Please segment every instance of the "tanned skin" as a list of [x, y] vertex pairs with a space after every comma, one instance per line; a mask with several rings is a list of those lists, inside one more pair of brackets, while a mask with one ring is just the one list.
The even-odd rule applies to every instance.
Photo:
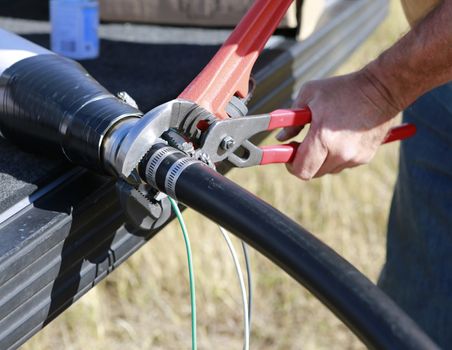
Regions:
[[[309, 107], [312, 112], [312, 122], [307, 135], [298, 149], [293, 163], [288, 166], [289, 171], [304, 181], [330, 173], [337, 173], [345, 169], [368, 163], [373, 157], [391, 126], [394, 117], [427, 91], [446, 83], [452, 81], [452, 0], [444, 0], [438, 7], [394, 45], [358, 72], [328, 79], [309, 82], [302, 87], [293, 107]], [[302, 128], [285, 128], [278, 138], [281, 142], [297, 135]]]

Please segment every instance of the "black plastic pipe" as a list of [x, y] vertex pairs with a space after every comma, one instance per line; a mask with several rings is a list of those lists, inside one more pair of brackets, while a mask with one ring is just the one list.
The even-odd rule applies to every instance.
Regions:
[[125, 118], [136, 118], [142, 115], [140, 111], [126, 104], [109, 92], [87, 73], [83, 67], [76, 62], [53, 54], [29, 57], [14, 64], [0, 76], [0, 130], [3, 135], [25, 149], [35, 152], [63, 156], [74, 163], [100, 172], [104, 172], [101, 153], [102, 140], [114, 124]]
[[[157, 169], [147, 166], [150, 162], [149, 158], [144, 160], [141, 175], [144, 179], [149, 179], [149, 170], [153, 171], [154, 183], [163, 191], [167, 191], [169, 177], [175, 179], [175, 194], [180, 202], [197, 211], [219, 224], [252, 246], [275, 263], [305, 287], [334, 313], [369, 347], [380, 349], [439, 349], [425, 333], [385, 294], [349, 263], [303, 228], [271, 206], [207, 166], [197, 163], [185, 164], [185, 168], [176, 166], [185, 158], [181, 153], [168, 155]], [[165, 146], [156, 144], [154, 151]]]

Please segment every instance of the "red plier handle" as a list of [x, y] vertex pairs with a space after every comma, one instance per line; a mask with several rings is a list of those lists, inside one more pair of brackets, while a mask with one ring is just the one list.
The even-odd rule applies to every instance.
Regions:
[[[277, 110], [269, 114], [272, 118], [268, 130], [273, 130], [277, 128], [292, 126], [303, 126], [311, 122], [311, 114], [309, 109], [301, 109], [297, 110]], [[269, 146], [264, 146], [260, 147], [262, 154], [260, 165], [279, 163], [288, 163], [292, 162], [300, 143], [292, 142], [288, 144]], [[412, 124], [403, 124], [401, 125], [390, 129], [382, 144], [384, 144], [408, 138], [412, 136], [416, 133], [416, 127]]]

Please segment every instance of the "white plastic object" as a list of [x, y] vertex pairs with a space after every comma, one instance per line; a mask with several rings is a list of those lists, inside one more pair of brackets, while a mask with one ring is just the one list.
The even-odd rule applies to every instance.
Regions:
[[44, 48], [29, 41], [15, 34], [9, 32], [0, 28], [0, 77], [3, 73], [3, 72], [17, 62], [30, 57], [43, 54], [53, 54]]
[[52, 51], [67, 57], [75, 59], [92, 59], [98, 57], [99, 53], [99, 39], [98, 35], [99, 17], [99, 5], [97, 0], [50, 0], [51, 38], [51, 47]]

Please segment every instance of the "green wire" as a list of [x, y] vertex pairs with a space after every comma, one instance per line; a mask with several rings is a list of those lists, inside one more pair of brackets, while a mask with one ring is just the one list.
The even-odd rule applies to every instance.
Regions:
[[195, 350], [197, 349], [196, 324], [196, 304], [195, 283], [194, 272], [190, 242], [187, 229], [184, 220], [177, 204], [172, 198], [168, 197], [181, 227], [184, 238], [187, 254], [189, 274], [190, 292], [191, 307], [192, 337], [192, 349]]

